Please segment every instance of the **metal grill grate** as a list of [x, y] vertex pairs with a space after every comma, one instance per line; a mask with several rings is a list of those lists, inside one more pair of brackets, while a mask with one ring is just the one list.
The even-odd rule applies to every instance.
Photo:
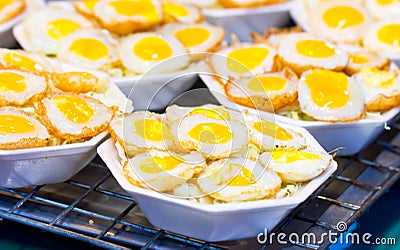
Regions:
[[[72, 179], [64, 183], [17, 189], [0, 188], [0, 217], [9, 220], [21, 223], [106, 248], [116, 248], [120, 249], [136, 247], [174, 249], [179, 248], [214, 249], [235, 247], [236, 248], [256, 248], [277, 249], [283, 246], [276, 244], [260, 246], [255, 239], [249, 239], [227, 242], [209, 243], [177, 235], [152, 227], [136, 204], [133, 198], [127, 195], [118, 185], [100, 159], [97, 158]], [[303, 203], [292, 211], [290, 215], [277, 226], [273, 232], [277, 234], [281, 232], [314, 233], [318, 236], [331, 230], [337, 230], [336, 225], [340, 222], [345, 222], [348, 226], [352, 223], [393, 184], [400, 178], [400, 123], [395, 123], [389, 131], [385, 131], [374, 143], [357, 155], [350, 157], [338, 157], [339, 168], [336, 173]], [[319, 245], [311, 241], [309, 244], [301, 243], [292, 243], [292, 245], [313, 249], [329, 247], [329, 243], [325, 242]]]

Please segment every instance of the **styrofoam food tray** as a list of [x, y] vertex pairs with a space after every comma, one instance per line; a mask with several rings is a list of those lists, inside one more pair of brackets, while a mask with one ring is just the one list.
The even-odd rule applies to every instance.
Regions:
[[[120, 157], [116, 148], [114, 140], [111, 138], [101, 144], [98, 148], [98, 153], [105, 163], [121, 187], [133, 197], [151, 224], [157, 227], [176, 233], [206, 241], [219, 241], [232, 240], [244, 238], [255, 237], [266, 229], [270, 231], [294, 208], [310, 196], [337, 168], [337, 164], [334, 160], [325, 171], [320, 175], [304, 185], [301, 190], [289, 197], [277, 199], [268, 199], [255, 201], [221, 204], [200, 204], [195, 202], [177, 198], [151, 190], [138, 187], [130, 183], [123, 173]], [[318, 151], [323, 151], [323, 149], [317, 142], [305, 129], [291, 126], [288, 127], [300, 132], [307, 140], [307, 144]]]
[[221, 105], [223, 105], [229, 108], [242, 110], [245, 109], [252, 113], [260, 114], [262, 117], [271, 118], [272, 115], [276, 121], [305, 128], [311, 133], [327, 152], [338, 149], [337, 155], [351, 155], [356, 153], [369, 144], [384, 130], [391, 121], [400, 111], [400, 107], [392, 109], [382, 114], [381, 117], [371, 118], [365, 118], [354, 122], [338, 123], [334, 123], [318, 121], [302, 121], [263, 111], [257, 110], [237, 104], [230, 100], [226, 95], [223, 86], [213, 76], [205, 74], [200, 74], [200, 77]]
[[38, 148], [11, 150], [0, 150], [0, 186], [11, 188], [16, 188], [29, 186], [55, 183], [62, 182], [72, 177], [93, 160], [96, 155], [96, 148], [107, 136], [108, 132], [103, 132], [85, 142], [62, 145], [42, 147]]
[[224, 27], [227, 32], [225, 37], [226, 41], [230, 41], [231, 33], [236, 34], [240, 41], [246, 42], [251, 41], [250, 32], [256, 32], [262, 34], [267, 28], [276, 27], [282, 27], [287, 26], [290, 22], [289, 10], [293, 0], [288, 0], [287, 2], [266, 6], [251, 8], [242, 8], [220, 9], [203, 9], [203, 13], [207, 21], [213, 24]]

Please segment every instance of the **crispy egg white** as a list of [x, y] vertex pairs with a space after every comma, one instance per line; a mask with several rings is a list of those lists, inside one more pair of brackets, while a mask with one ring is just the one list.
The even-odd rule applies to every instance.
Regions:
[[365, 4], [367, 8], [374, 18], [379, 19], [383, 19], [399, 17], [400, 15], [400, 1], [398, 0], [365, 0]]
[[94, 8], [97, 3], [101, 1], [99, 0], [78, 0], [80, 1], [75, 1], [72, 3], [74, 8], [79, 13], [90, 18], [93, 18], [94, 16]]
[[326, 41], [311, 34], [305, 33], [295, 33], [287, 35], [280, 40], [278, 51], [279, 58], [283, 65], [290, 67], [299, 75], [303, 72], [309, 69], [318, 68], [334, 70], [340, 71], [345, 67], [348, 61], [348, 54], [338, 48], [333, 44]]
[[107, 69], [113, 67], [118, 64], [119, 60], [118, 55], [118, 50], [119, 42], [108, 31], [101, 29], [81, 29], [66, 36], [60, 39], [57, 51], [56, 53], [58, 58], [65, 61], [85, 68], [94, 69]]
[[58, 137], [68, 140], [82, 139], [94, 136], [107, 129], [114, 113], [106, 106], [97, 100], [83, 95], [65, 94], [55, 94], [46, 97], [39, 101], [38, 106], [38, 113], [41, 120], [52, 133]]
[[189, 55], [187, 55], [185, 47], [175, 38], [171, 36], [164, 36], [154, 32], [146, 32], [142, 33], [138, 33], [122, 38], [121, 45], [119, 48], [119, 53], [123, 66], [130, 72], [140, 74], [151, 70], [152, 73], [160, 73], [173, 72], [187, 66], [190, 62]]
[[282, 108], [291, 103], [297, 99], [297, 85], [298, 77], [293, 71], [286, 67], [282, 72], [276, 72], [266, 73], [255, 76], [256, 77], [228, 80], [224, 87], [226, 95], [236, 103], [249, 107], [255, 108], [260, 110], [272, 112]]
[[255, 200], [273, 197], [280, 190], [282, 179], [275, 173], [262, 167], [259, 162], [243, 158], [238, 158], [234, 159], [231, 158], [227, 159], [223, 159], [213, 162], [202, 171], [197, 180], [197, 182], [201, 190], [205, 193], [220, 201], [231, 202]]
[[151, 149], [155, 149], [161, 151], [167, 151], [168, 147], [171, 143], [171, 134], [169, 129], [165, 124], [161, 115], [145, 111], [139, 111], [141, 112], [136, 112], [123, 116], [115, 117], [110, 124], [110, 133], [114, 139], [120, 143], [125, 149], [128, 155], [134, 155]]
[[189, 4], [181, 4], [174, 1], [167, 1], [162, 4], [164, 18], [164, 22], [175, 22], [187, 24], [193, 24], [201, 22], [204, 18], [204, 17], [201, 11], [197, 6]]
[[366, 49], [362, 49], [354, 52], [349, 52], [349, 60], [344, 70], [345, 74], [352, 75], [358, 72], [364, 68], [374, 67], [375, 68], [384, 70], [388, 70], [390, 66], [391, 61], [387, 58], [382, 56], [375, 52]]
[[47, 90], [47, 83], [45, 78], [36, 75], [32, 73], [22, 71], [14, 70], [0, 70], [0, 106], [13, 105], [24, 105], [39, 99], [44, 96]]
[[210, 57], [209, 63], [215, 74], [225, 79], [232, 77], [236, 79], [242, 77], [250, 77], [256, 74], [262, 74], [273, 70], [276, 53], [276, 48], [264, 43], [238, 43], [218, 51]]
[[161, 2], [158, 0], [104, 0], [98, 2], [94, 7], [94, 15], [103, 28], [107, 29], [111, 32], [120, 35], [126, 35], [138, 31], [146, 31], [161, 23], [163, 15]]
[[77, 71], [68, 71], [66, 72], [54, 72], [50, 74], [51, 79], [51, 83], [55, 89], [60, 90], [64, 92], [69, 92], [78, 94], [90, 92], [100, 93], [104, 93], [110, 87], [109, 79], [105, 77], [97, 76], [89, 72]]
[[26, 6], [26, 4], [24, 0], [4, 0], [0, 2], [0, 23], [4, 23], [13, 18], [19, 15], [25, 10]]
[[298, 99], [302, 112], [317, 120], [326, 121], [353, 121], [365, 117], [365, 97], [362, 88], [354, 79], [349, 77], [343, 73], [326, 70], [317, 69], [304, 72], [298, 84]]
[[22, 148], [28, 148], [45, 146], [50, 136], [45, 126], [44, 126], [34, 117], [29, 115], [20, 109], [13, 107], [2, 107], [0, 110], [0, 149], [5, 150], [12, 150]]
[[363, 90], [365, 95], [365, 99], [367, 111], [381, 111], [388, 110], [394, 107], [400, 106], [400, 78], [397, 72], [393, 71], [381, 70], [374, 68], [365, 68], [354, 75], [355, 80], [359, 83]]
[[57, 50], [58, 42], [60, 39], [80, 29], [94, 27], [94, 24], [79, 14], [73, 11], [60, 8], [56, 6], [49, 6], [36, 11], [31, 12], [23, 21], [26, 36], [35, 51], [45, 54], [55, 54]]
[[400, 18], [389, 18], [391, 19], [386, 19], [376, 22], [369, 27], [366, 31], [363, 38], [363, 43], [364, 47], [368, 49], [376, 52], [386, 57], [398, 57], [400, 54]]
[[139, 154], [129, 159], [123, 169], [128, 179], [133, 185], [158, 191], [158, 192], [169, 191], [182, 184], [187, 182], [195, 173], [200, 171], [205, 168], [205, 159], [198, 153], [194, 152], [186, 155], [172, 154], [163, 151], [151, 150]]
[[319, 152], [300, 150], [275, 150], [271, 152], [265, 152], [261, 155], [259, 160], [262, 165], [269, 170], [277, 173], [281, 177], [284, 182], [289, 183], [305, 182], [310, 180], [316, 177], [324, 171], [328, 167], [332, 160], [332, 156], [328, 154], [323, 152]]

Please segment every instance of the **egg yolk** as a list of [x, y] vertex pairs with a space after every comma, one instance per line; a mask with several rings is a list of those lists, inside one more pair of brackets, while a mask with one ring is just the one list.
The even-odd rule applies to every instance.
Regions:
[[382, 42], [396, 47], [400, 46], [400, 24], [391, 24], [383, 27], [378, 30], [377, 35], [378, 39]]
[[155, 37], [144, 37], [146, 38], [142, 38], [139, 42], [137, 42], [133, 49], [133, 53], [139, 57], [144, 60], [162, 60], [170, 57], [174, 54], [173, 53], [171, 46], [166, 41], [161, 38]]
[[325, 42], [316, 40], [303, 40], [296, 43], [296, 50], [301, 54], [305, 56], [317, 58], [324, 58], [332, 56], [335, 54], [335, 49], [328, 46]]
[[235, 163], [232, 163], [227, 166], [227, 167], [234, 171], [233, 168], [238, 169], [241, 171], [231, 179], [228, 184], [230, 186], [247, 186], [256, 182], [255, 178], [251, 171], [248, 169], [240, 165]]
[[67, 19], [56, 19], [58, 20], [51, 21], [47, 23], [47, 34], [52, 38], [57, 40], [81, 28], [81, 26], [77, 23], [71, 20]]
[[31, 132], [35, 131], [35, 128], [32, 122], [28, 119], [24, 117], [16, 115], [0, 115], [0, 134], [4, 135], [8, 134], [25, 133]]
[[190, 112], [189, 116], [195, 115], [197, 114], [201, 114], [213, 119], [220, 120], [230, 120], [230, 115], [228, 111], [224, 109], [211, 109], [199, 108], [195, 108], [194, 110]]
[[[247, 186], [256, 182], [255, 178], [251, 171], [247, 168], [239, 164], [235, 163], [232, 163], [213, 168], [206, 173], [207, 177], [218, 185], [228, 184], [230, 186]], [[233, 173], [235, 176], [231, 177]]]
[[86, 0], [85, 3], [85, 5], [89, 10], [93, 11], [95, 6], [98, 1], [99, 0]]
[[3, 59], [7, 64], [8, 65], [17, 67], [19, 69], [26, 70], [32, 72], [43, 72], [44, 70], [43, 66], [41, 65], [29, 58], [18, 54], [10, 53], [8, 53], [4, 55]]
[[158, 156], [154, 156], [154, 157], [143, 160], [140, 165], [140, 169], [144, 172], [152, 174], [156, 174], [161, 172], [166, 171], [172, 170], [180, 164], [184, 162], [184, 159], [180, 157], [176, 156], [164, 156], [162, 157]]
[[229, 127], [225, 125], [216, 123], [201, 123], [203, 124], [198, 124], [191, 129], [189, 133], [189, 136], [198, 141], [202, 143], [211, 144], [222, 144], [227, 143], [227, 142], [232, 140], [233, 136], [233, 135]]
[[244, 73], [254, 69], [262, 63], [265, 59], [269, 53], [269, 51], [267, 48], [259, 47], [254, 47], [250, 48], [245, 48], [237, 49], [228, 54], [227, 59], [227, 65], [230, 70], [237, 73]]
[[305, 80], [306, 84], [311, 92], [311, 96], [313, 100], [318, 106], [328, 108], [339, 108], [347, 104], [350, 97], [348, 91], [348, 80], [346, 74], [325, 70], [312, 70], [311, 73], [307, 74]]
[[375, 68], [366, 68], [361, 71], [362, 73], [361, 75], [364, 83], [370, 88], [381, 89], [387, 89], [391, 88], [394, 84], [397, 77], [395, 73], [392, 71], [382, 71]]
[[109, 50], [107, 46], [102, 42], [96, 39], [90, 38], [84, 38], [76, 40], [70, 45], [69, 51], [76, 53], [76, 54], [81, 56], [86, 59], [91, 60], [98, 60], [108, 55], [109, 54]]
[[3, 72], [1, 73], [0, 74], [0, 90], [8, 92], [21, 92], [25, 90], [26, 88], [26, 81], [24, 76], [22, 75], [11, 72]]
[[94, 113], [94, 106], [85, 100], [75, 96], [58, 96], [53, 98], [56, 106], [64, 115], [67, 119], [74, 123], [81, 124], [86, 122], [90, 120]]
[[274, 150], [272, 153], [272, 158], [275, 162], [283, 164], [287, 163], [291, 163], [296, 161], [309, 160], [320, 160], [321, 156], [318, 154], [302, 151], [292, 151], [278, 150]]
[[190, 27], [192, 28], [187, 28], [179, 30], [175, 33], [175, 37], [186, 47], [193, 47], [203, 43], [210, 37], [210, 33], [207, 29], [199, 27]]
[[368, 57], [362, 53], [357, 53], [359, 54], [351, 54], [349, 57], [350, 61], [356, 64], [362, 64], [366, 63], [370, 61]]
[[13, 2], [13, 0], [4, 0], [0, 1], [0, 11], [2, 9]]
[[278, 91], [283, 89], [286, 85], [286, 81], [284, 78], [276, 76], [258, 76], [258, 77], [251, 79], [247, 84], [248, 88], [254, 91], [259, 92]]
[[142, 137], [143, 138], [147, 140], [159, 142], [163, 140], [164, 139], [168, 139], [169, 137], [169, 131], [165, 124], [160, 121], [151, 119], [140, 119], [142, 120], [137, 120], [134, 124], [136, 133]]
[[272, 122], [266, 121], [261, 121], [263, 122], [258, 122], [254, 123], [254, 128], [260, 132], [270, 137], [271, 137], [275, 138], [279, 140], [288, 141], [293, 139], [293, 135], [283, 128]]
[[363, 14], [356, 9], [352, 7], [346, 6], [337, 6], [331, 8], [324, 12], [323, 17], [323, 19], [325, 22], [329, 27], [342, 29], [354, 26], [361, 24], [364, 20], [364, 18]]
[[395, 1], [393, 0], [376, 0], [378, 4], [382, 5], [386, 5], [391, 4]]
[[146, 17], [149, 20], [158, 20], [159, 16], [155, 7], [151, 0], [117, 0], [109, 3], [115, 10], [118, 14], [126, 16], [133, 16], [138, 15]]
[[173, 3], [170, 2], [163, 5], [163, 10], [164, 12], [173, 16], [183, 17], [189, 15], [189, 11], [184, 7], [180, 5]]

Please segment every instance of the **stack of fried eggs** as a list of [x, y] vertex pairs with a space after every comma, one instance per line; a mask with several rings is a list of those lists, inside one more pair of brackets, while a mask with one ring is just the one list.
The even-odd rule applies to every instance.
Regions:
[[115, 117], [110, 124], [110, 134], [114, 140], [122, 162], [124, 174], [131, 184], [207, 204], [245, 201], [284, 197], [294, 193], [305, 183], [318, 176], [328, 167], [332, 160], [332, 156], [325, 152], [314, 148], [303, 134], [294, 129], [255, 116], [226, 109], [221, 106], [208, 104], [203, 106], [191, 107], [169, 106], [163, 115], [145, 111], [139, 111], [126, 115]]
[[391, 61], [374, 52], [365, 49], [358, 46], [338, 45], [317, 36], [300, 31], [296, 28], [282, 29], [273, 28], [264, 35], [252, 34], [255, 41], [242, 43], [235, 41], [228, 47], [222, 49], [208, 59], [208, 63], [222, 85], [226, 96], [235, 103], [265, 111], [274, 112], [294, 118], [306, 120], [315, 120], [333, 122], [346, 122], [358, 120], [373, 112], [383, 112], [400, 105], [400, 77], [397, 69], [390, 70]]
[[298, 2], [299, 6], [298, 10], [303, 17], [302, 25], [307, 26], [308, 31], [333, 42], [343, 42], [361, 45], [368, 49], [376, 52], [388, 57], [400, 57], [400, 2], [397, 0], [360, 0], [356, 1], [336, 0], [331, 0], [327, 1], [321, 0], [302, 0]]
[[174, 60], [157, 68], [157, 73], [171, 73], [188, 67], [201, 57], [191, 56], [187, 53], [210, 52], [216, 50], [222, 42], [225, 32], [223, 28], [202, 22], [204, 18], [199, 7], [190, 4], [156, 0], [89, 0], [85, 1], [76, 1], [70, 4], [65, 2], [61, 5], [54, 3], [32, 13], [23, 20], [24, 35], [33, 50], [39, 53], [55, 57], [67, 63], [94, 70], [102, 70], [115, 77], [144, 74], [158, 64], [171, 58], [179, 56], [179, 60]]
[[116, 113], [123, 112], [123, 107], [126, 102], [119, 107], [119, 102], [107, 100], [114, 97], [114, 89], [110, 85], [108, 78], [94, 75], [87, 72], [59, 72], [57, 68], [44, 57], [19, 50], [0, 49], [0, 150], [7, 150], [50, 146], [85, 141], [107, 130], [111, 120]]

